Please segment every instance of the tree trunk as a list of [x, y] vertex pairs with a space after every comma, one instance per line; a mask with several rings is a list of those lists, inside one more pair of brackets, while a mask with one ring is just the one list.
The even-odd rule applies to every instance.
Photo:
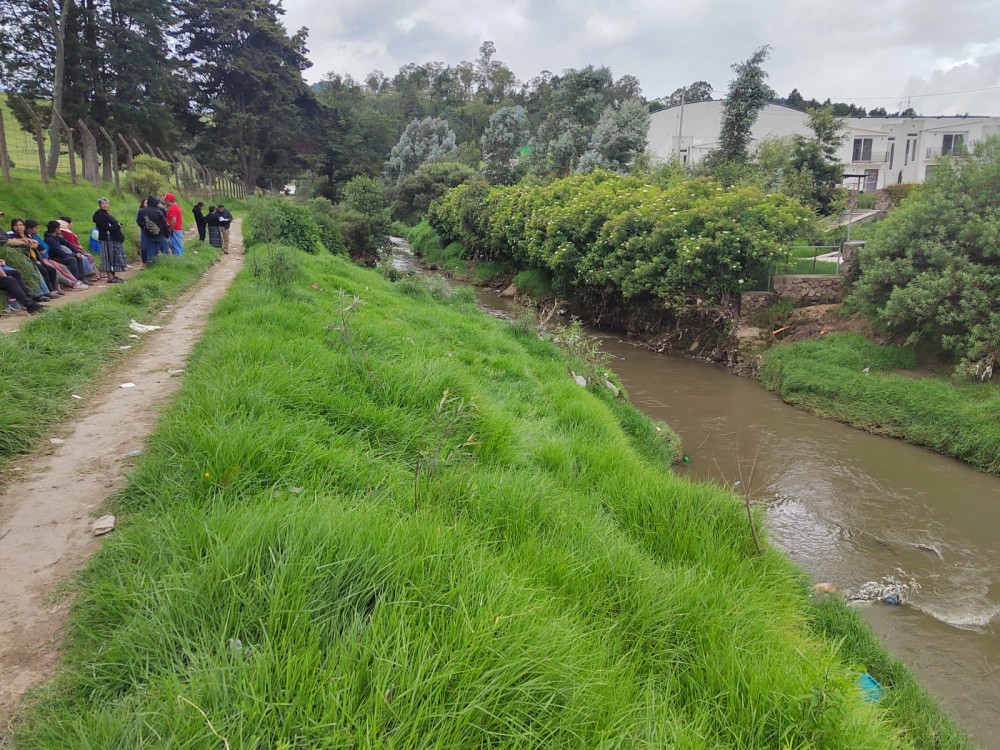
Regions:
[[71, 0], [63, 0], [61, 14], [57, 19], [55, 0], [48, 0], [50, 30], [54, 38], [56, 50], [55, 68], [53, 86], [52, 115], [49, 127], [49, 152], [46, 166], [49, 177], [54, 177], [57, 169], [60, 156], [61, 142], [61, 126], [60, 121], [63, 111], [63, 84], [65, 68], [65, 32]]

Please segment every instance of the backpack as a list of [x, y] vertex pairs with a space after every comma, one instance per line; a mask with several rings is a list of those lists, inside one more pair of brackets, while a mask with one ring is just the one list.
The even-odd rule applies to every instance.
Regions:
[[158, 236], [161, 232], [160, 228], [157, 223], [152, 220], [149, 216], [144, 214], [142, 217], [143, 223], [143, 228], [146, 233], [152, 236]]

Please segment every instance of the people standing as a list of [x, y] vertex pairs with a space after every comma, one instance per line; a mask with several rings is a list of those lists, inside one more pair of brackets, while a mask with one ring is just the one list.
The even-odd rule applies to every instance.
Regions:
[[163, 199], [166, 206], [166, 219], [169, 231], [167, 236], [171, 253], [175, 256], [179, 256], [183, 255], [183, 222], [182, 211], [180, 207], [177, 203], [175, 195], [171, 193], [166, 193]]
[[222, 236], [222, 250], [224, 254], [229, 254], [229, 229], [234, 217], [231, 213], [222, 203], [217, 206], [217, 212], [219, 215], [219, 224]]
[[206, 217], [206, 222], [209, 242], [211, 246], [219, 249], [223, 249], [223, 242], [220, 224], [220, 217], [216, 206], [210, 206], [208, 215]]
[[192, 212], [196, 225], [200, 242], [204, 242], [206, 238], [206, 231], [207, 229], [206, 218], [203, 212], [205, 203], [199, 201], [193, 208]]
[[100, 197], [99, 202], [99, 209], [92, 217], [97, 230], [101, 251], [101, 268], [108, 278], [108, 283], [121, 283], [125, 281], [116, 275], [126, 269], [126, 258], [124, 248], [124, 236], [121, 223], [110, 213], [110, 201], [105, 197]]
[[164, 211], [160, 206], [160, 200], [154, 196], [149, 196], [145, 201], [147, 205], [138, 211], [136, 218], [136, 223], [140, 229], [140, 249], [144, 265], [148, 267], [159, 253], [167, 255], [170, 251], [168, 241], [169, 229]]

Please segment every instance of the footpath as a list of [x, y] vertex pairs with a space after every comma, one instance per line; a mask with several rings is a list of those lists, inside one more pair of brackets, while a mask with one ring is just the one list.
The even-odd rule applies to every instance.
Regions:
[[[103, 387], [89, 398], [88, 410], [54, 432], [58, 437], [44, 448], [13, 462], [12, 478], [0, 496], [0, 663], [0, 747], [5, 743], [6, 724], [25, 691], [54, 673], [60, 659], [60, 646], [71, 597], [60, 595], [61, 583], [83, 567], [101, 543], [91, 530], [97, 511], [122, 483], [125, 469], [152, 431], [163, 405], [181, 385], [186, 359], [201, 336], [209, 315], [228, 289], [243, 264], [241, 226], [238, 220], [231, 229], [232, 254], [223, 255], [196, 286], [176, 301], [169, 317], [157, 320], [160, 330], [145, 334], [131, 356], [103, 378]], [[102, 286], [87, 291], [98, 294]]]

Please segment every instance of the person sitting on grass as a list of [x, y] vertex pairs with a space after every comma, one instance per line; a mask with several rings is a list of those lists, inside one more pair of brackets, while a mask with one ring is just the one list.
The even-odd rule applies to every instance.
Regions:
[[6, 259], [0, 259], [0, 291], [9, 299], [13, 299], [31, 315], [46, 309], [36, 299], [31, 296], [24, 284], [19, 272], [6, 265]]
[[92, 254], [83, 248], [79, 239], [72, 229], [72, 218], [67, 216], [63, 216], [58, 219], [61, 230], [61, 236], [74, 250], [80, 254], [87, 280], [97, 280], [99, 275], [96, 269], [96, 258], [99, 254]]
[[25, 219], [25, 230], [38, 244], [38, 251], [41, 256], [43, 264], [55, 270], [59, 284], [72, 290], [78, 291], [88, 288], [88, 285], [80, 281], [72, 271], [65, 265], [50, 257], [48, 245], [38, 233], [38, 222], [33, 219]]
[[108, 284], [124, 282], [117, 274], [126, 270], [127, 266], [124, 248], [124, 237], [121, 224], [110, 212], [110, 203], [107, 197], [100, 197], [99, 202], [99, 207], [92, 218], [98, 235], [97, 239], [100, 245], [102, 271], [108, 275]]
[[40, 242], [27, 233], [25, 220], [20, 218], [13, 218], [11, 222], [11, 231], [7, 233], [7, 247], [15, 248], [24, 254], [36, 269], [48, 291], [56, 296], [63, 296], [59, 288], [59, 274], [54, 268], [43, 262], [42, 252], [40, 248]]
[[48, 222], [43, 240], [48, 249], [49, 258], [67, 267], [77, 280], [84, 283], [87, 275], [82, 252], [75, 251], [71, 245], [61, 237], [61, 226], [57, 220]]

